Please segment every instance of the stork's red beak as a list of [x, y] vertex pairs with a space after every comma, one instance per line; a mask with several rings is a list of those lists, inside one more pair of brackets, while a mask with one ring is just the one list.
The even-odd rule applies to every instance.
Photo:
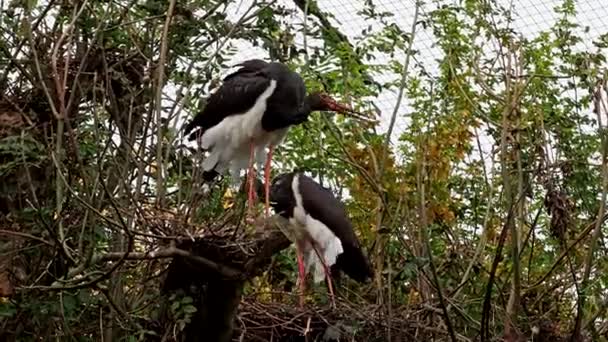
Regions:
[[326, 106], [328, 110], [336, 112], [342, 114], [342, 115], [351, 117], [358, 120], [370, 122], [377, 122], [377, 120], [370, 118], [366, 115], [357, 111], [353, 110], [350, 106], [340, 103], [328, 95], [322, 93], [321, 97], [323, 102]]

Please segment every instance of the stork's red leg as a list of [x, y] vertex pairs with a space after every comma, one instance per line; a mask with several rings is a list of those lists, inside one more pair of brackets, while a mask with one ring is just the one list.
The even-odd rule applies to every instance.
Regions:
[[271, 144], [269, 146], [269, 150], [267, 154], [266, 162], [264, 172], [265, 199], [265, 218], [267, 219], [269, 215], [269, 206], [270, 208], [269, 199], [270, 176], [271, 162], [271, 161], [273, 154], [274, 146], [275, 145]]
[[317, 248], [313, 242], [312, 246], [315, 252], [319, 258], [324, 268], [325, 273], [328, 285], [328, 287], [330, 294], [331, 304], [332, 302], [332, 307], [335, 308], [335, 299], [332, 282], [330, 270], [324, 258]]
[[248, 191], [248, 210], [250, 214], [252, 210], [254, 203], [255, 198], [254, 181], [255, 173], [253, 165], [254, 163], [254, 158], [255, 146], [252, 140], [250, 144], [250, 152], [249, 165], [247, 173]]
[[299, 304], [301, 309], [304, 305], [305, 277], [305, 272], [302, 254], [300, 248], [299, 249], [297, 242], [296, 244], [296, 255], [298, 264], [298, 268], [299, 278], [298, 278], [300, 290], [299, 298], [300, 298]]

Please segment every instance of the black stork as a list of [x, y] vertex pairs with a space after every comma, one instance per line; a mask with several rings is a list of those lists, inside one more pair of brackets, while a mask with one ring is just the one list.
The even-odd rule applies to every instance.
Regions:
[[[286, 135], [290, 126], [305, 122], [313, 111], [332, 111], [362, 119], [357, 113], [347, 106], [339, 103], [325, 93], [317, 92], [308, 94], [304, 81], [299, 74], [289, 69], [286, 65], [276, 62], [269, 63], [259, 59], [251, 59], [236, 65], [239, 69], [225, 77], [222, 84], [217, 91], [210, 96], [204, 109], [195, 116], [185, 128], [185, 135], [189, 134], [194, 128], [201, 128], [189, 136], [189, 141], [200, 137], [202, 149], [209, 151], [209, 155], [203, 162], [203, 180], [210, 181], [229, 168], [234, 181], [239, 180], [241, 170], [248, 168], [248, 191], [249, 207], [251, 208], [255, 196], [253, 166], [255, 158], [259, 170], [264, 162], [264, 150], [268, 146], [264, 169], [265, 185], [269, 184], [270, 166], [274, 147], [282, 142]], [[268, 186], [265, 186], [265, 213], [268, 217], [269, 205]]]
[[[331, 276], [337, 276], [341, 270], [357, 282], [365, 282], [368, 278], [372, 278], [374, 273], [368, 260], [361, 248], [343, 204], [336, 198], [330, 190], [323, 187], [311, 178], [299, 172], [293, 172], [280, 175], [274, 178], [270, 190], [270, 203], [276, 213], [289, 220], [289, 232], [284, 232], [291, 241], [295, 242], [299, 274], [300, 294], [300, 306], [302, 306], [306, 275], [312, 270], [314, 282], [319, 283], [326, 277], [329, 291], [334, 305], [334, 297]], [[261, 184], [258, 182], [258, 191], [261, 192]]]

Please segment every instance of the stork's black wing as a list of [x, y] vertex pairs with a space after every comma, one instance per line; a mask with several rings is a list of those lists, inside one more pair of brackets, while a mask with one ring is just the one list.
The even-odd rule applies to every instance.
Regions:
[[329, 190], [324, 188], [312, 179], [300, 173], [299, 178], [299, 190], [302, 198], [304, 210], [310, 215], [324, 224], [341, 240], [344, 252], [338, 256], [336, 266], [355, 280], [362, 282], [374, 275], [368, 260], [363, 253], [350, 221], [343, 205]]
[[[208, 101], [204, 109], [195, 116], [187, 125], [184, 130], [184, 134], [189, 134], [195, 127], [200, 127], [202, 132], [218, 124], [225, 118], [231, 115], [243, 113], [253, 106], [258, 98], [270, 85], [271, 78], [261, 69], [263, 61], [259, 60], [253, 60], [241, 63], [243, 67], [225, 78], [223, 83], [217, 91], [209, 97]], [[189, 136], [189, 140], [193, 140], [196, 138], [195, 133]]]
[[259, 59], [250, 59], [252, 60], [247, 60], [233, 66], [241, 66], [237, 71], [226, 76], [222, 81], [226, 81], [236, 76], [245, 74], [250, 73], [254, 73], [263, 70], [268, 67], [269, 63], [263, 60]]

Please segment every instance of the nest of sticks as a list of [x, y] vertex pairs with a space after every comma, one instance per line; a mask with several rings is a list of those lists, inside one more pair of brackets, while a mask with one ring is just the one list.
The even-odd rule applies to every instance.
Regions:
[[336, 308], [331, 308], [329, 304], [320, 304], [308, 303], [303, 309], [294, 304], [281, 302], [263, 302], [252, 296], [242, 298], [235, 322], [235, 329], [232, 341], [360, 341], [410, 341], [417, 340], [421, 337], [420, 333], [416, 336], [416, 325], [395, 311], [391, 318], [386, 317], [386, 311], [380, 305], [357, 305], [340, 298], [336, 298]]

